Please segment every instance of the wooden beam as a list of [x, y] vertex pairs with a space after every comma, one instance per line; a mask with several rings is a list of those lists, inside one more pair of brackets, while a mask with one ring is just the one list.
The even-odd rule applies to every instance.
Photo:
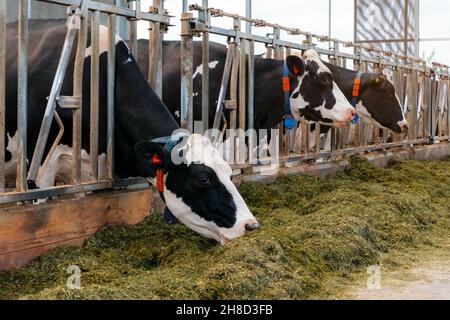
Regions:
[[40, 205], [34, 205], [12, 206], [0, 209], [0, 270], [8, 270], [25, 265], [44, 253], [54, 248], [62, 246], [81, 246], [104, 225], [123, 224], [137, 224], [149, 215], [152, 202], [152, 193], [150, 189], [145, 190], [104, 192], [98, 193], [81, 198], [51, 201]]

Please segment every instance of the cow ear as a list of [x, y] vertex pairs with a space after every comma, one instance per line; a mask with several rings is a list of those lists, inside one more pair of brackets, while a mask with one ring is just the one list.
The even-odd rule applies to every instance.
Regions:
[[380, 89], [384, 87], [387, 81], [387, 77], [383, 74], [382, 74], [375, 76], [372, 80], [372, 85], [376, 86], [374, 87], [380, 88]]
[[297, 56], [288, 56], [286, 59], [287, 66], [289, 71], [293, 74], [298, 77], [303, 75], [305, 71], [305, 65], [304, 60]]
[[148, 170], [153, 171], [160, 169], [162, 169], [166, 172], [168, 171], [171, 163], [170, 153], [160, 144], [148, 141], [140, 141], [135, 146], [135, 153], [138, 160], [141, 165]]

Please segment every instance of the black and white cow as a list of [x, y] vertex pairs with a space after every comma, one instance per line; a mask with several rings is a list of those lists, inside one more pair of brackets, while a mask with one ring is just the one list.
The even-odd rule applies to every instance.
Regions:
[[[302, 116], [309, 120], [337, 127], [345, 127], [351, 122], [356, 112], [333, 80], [331, 73], [325, 65], [315, 55], [305, 59], [290, 55], [285, 62], [289, 71], [291, 112], [295, 115]], [[256, 57], [255, 62], [255, 80], [254, 99], [255, 108], [254, 129], [269, 129], [275, 127], [287, 113], [284, 107], [285, 100], [282, 84], [284, 61]], [[177, 120], [180, 116], [179, 110], [180, 100], [180, 41], [165, 41], [163, 45], [163, 100]], [[210, 95], [209, 106], [210, 113], [209, 124], [213, 123], [227, 51], [226, 46], [216, 43], [210, 43]], [[201, 120], [201, 91], [202, 69], [201, 54], [202, 46], [200, 42], [194, 42], [194, 70], [193, 74], [194, 88], [194, 120]], [[148, 70], [148, 40], [138, 40], [138, 62], [145, 75]]]
[[[383, 73], [379, 74], [375, 73], [362, 73], [359, 94], [356, 100], [356, 107], [358, 114], [363, 117], [368, 121], [380, 128], [385, 129], [389, 129], [397, 133], [401, 133], [407, 130], [408, 126], [400, 101], [393, 84]], [[353, 96], [352, 97], [354, 82], [357, 76], [358, 72], [330, 64], [323, 62], [331, 71], [335, 80], [348, 100], [352, 102]]]
[[[307, 50], [298, 62], [301, 66], [302, 76], [294, 77], [292, 71], [290, 75], [291, 89], [291, 112], [298, 121], [302, 117], [309, 121], [323, 124], [322, 129], [325, 133], [329, 130], [326, 126], [345, 127], [355, 114], [354, 107], [349, 114], [353, 86], [357, 72], [332, 65], [321, 60], [317, 52], [313, 50]], [[361, 83], [357, 106], [358, 114], [381, 128], [387, 128], [399, 133], [407, 129], [407, 124], [398, 98], [391, 82], [383, 74], [364, 73], [361, 78]], [[259, 57], [255, 60], [255, 129], [268, 129], [280, 122], [285, 114], [281, 82], [283, 62], [276, 60]], [[180, 41], [165, 41], [163, 48], [163, 99], [175, 117], [179, 119], [179, 92], [180, 66], [179, 62], [180, 52]], [[210, 43], [210, 106], [216, 106], [226, 54], [226, 46], [215, 43]], [[194, 118], [198, 121], [201, 117], [201, 43], [194, 41]], [[148, 68], [148, 40], [139, 40], [139, 64], [146, 75]], [[210, 107], [210, 124], [216, 109]], [[333, 102], [335, 107], [330, 107]], [[292, 60], [293, 56], [287, 59]]]
[[[165, 105], [149, 86], [125, 43], [116, 38], [115, 121], [115, 169], [118, 177], [142, 176], [152, 178], [163, 185], [161, 194], [169, 210], [182, 222], [201, 235], [214, 239], [223, 244], [242, 235], [248, 230], [258, 229], [259, 225], [231, 180], [232, 169], [220, 156], [208, 139], [200, 135], [171, 135], [180, 128]], [[64, 20], [31, 20], [30, 24], [28, 114], [28, 138], [27, 152], [29, 161], [34, 150], [45, 108], [67, 29]], [[7, 99], [6, 122], [7, 144], [6, 160], [8, 180], [14, 180], [17, 155], [17, 23], [7, 26]], [[70, 176], [72, 117], [71, 111], [57, 107], [57, 111], [65, 126], [65, 133], [48, 167], [41, 167], [37, 181], [32, 182], [41, 188], [51, 186], [58, 180]], [[99, 152], [104, 157], [106, 150], [106, 83], [107, 57], [106, 50], [107, 28], [101, 27], [100, 83], [99, 98], [100, 102], [99, 137]], [[83, 161], [87, 163], [89, 158], [90, 88], [90, 49], [87, 48], [84, 67], [82, 112], [83, 116], [82, 135]], [[61, 95], [72, 95], [72, 86], [74, 55], [72, 56], [62, 88]], [[58, 132], [57, 125], [53, 124], [46, 149], [47, 153]], [[82, 178], [89, 178], [92, 174], [85, 165]], [[168, 147], [169, 143], [174, 147], [172, 151]], [[174, 161], [174, 150], [178, 159]]]

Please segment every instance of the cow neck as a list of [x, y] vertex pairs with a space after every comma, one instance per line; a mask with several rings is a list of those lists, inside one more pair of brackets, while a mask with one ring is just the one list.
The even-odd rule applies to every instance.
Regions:
[[157, 138], [171, 136], [173, 132], [180, 128], [164, 103], [156, 93], [152, 90], [126, 46], [123, 42], [119, 42], [117, 46], [116, 65], [116, 99], [115, 112], [116, 120], [127, 134], [133, 144], [143, 140], [151, 140]]
[[284, 99], [284, 110], [283, 123], [285, 128], [288, 129], [293, 129], [295, 126], [295, 119], [292, 113], [290, 100], [291, 92], [291, 88], [289, 71], [286, 60], [285, 59], [283, 63], [282, 80], [282, 87]]
[[356, 104], [357, 105], [360, 93], [361, 79], [363, 73], [362, 71], [358, 71], [354, 81], [353, 84], [352, 94], [352, 98], [351, 102], [353, 107], [356, 108]]

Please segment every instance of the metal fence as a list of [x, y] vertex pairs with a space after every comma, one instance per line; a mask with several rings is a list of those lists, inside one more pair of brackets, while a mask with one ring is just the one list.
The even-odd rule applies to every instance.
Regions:
[[[115, 71], [115, 39], [117, 31], [116, 25], [118, 17], [127, 18], [129, 26], [131, 52], [136, 53], [137, 35], [137, 20], [149, 21], [150, 37], [150, 47], [157, 48], [149, 54], [149, 63], [152, 67], [149, 73], [150, 85], [161, 94], [162, 80], [162, 35], [171, 20], [163, 8], [163, 0], [154, 0], [154, 5], [146, 12], [142, 12], [140, 0], [127, 2], [127, 7], [120, 6], [121, 0], [114, 0], [114, 5], [88, 0], [34, 0], [68, 7], [68, 29], [42, 123], [40, 132], [32, 160], [27, 171], [27, 90], [28, 76], [27, 72], [28, 42], [29, 38], [28, 27], [30, 0], [19, 0], [18, 27], [18, 121], [17, 126], [18, 136], [17, 177], [14, 190], [6, 189], [5, 178], [5, 73], [6, 6], [6, 1], [0, 1], [0, 203], [16, 202], [67, 194], [127, 186], [138, 183], [140, 179], [114, 180], [114, 113]], [[68, 185], [35, 190], [27, 190], [27, 180], [35, 180], [42, 162], [51, 124], [55, 119], [60, 127], [60, 132], [44, 162], [43, 167], [61, 138], [63, 127], [56, 110], [56, 103], [65, 99], [73, 114], [73, 153], [72, 184]], [[99, 84], [100, 19], [101, 15], [106, 15], [108, 28], [107, 51], [108, 68], [107, 73], [107, 153], [106, 158], [107, 178], [100, 181], [98, 175], [98, 140], [99, 100], [98, 96]], [[90, 163], [94, 179], [88, 182], [81, 181], [81, 128], [82, 110], [81, 106], [82, 92], [83, 65], [87, 42], [89, 21], [91, 25], [91, 46], [92, 50], [91, 77], [91, 95], [90, 116], [91, 121], [90, 142]], [[59, 96], [71, 53], [76, 50], [73, 77], [73, 97]], [[74, 43], [78, 34], [77, 44]]]
[[[303, 120], [292, 130], [286, 130], [280, 125], [275, 138], [278, 142], [281, 164], [328, 157], [334, 159], [342, 156], [392, 148], [436, 143], [450, 140], [450, 116], [449, 67], [437, 64], [428, 67], [422, 60], [347, 42], [260, 20], [229, 13], [208, 7], [208, 0], [203, 0], [201, 5], [188, 5], [187, 1], [183, 1], [183, 12], [181, 16], [181, 97], [180, 106], [181, 126], [193, 132], [193, 37], [202, 36], [202, 118], [203, 128], [219, 127], [223, 108], [232, 107], [228, 121], [229, 128], [251, 129], [254, 125], [254, 97], [250, 93], [254, 92], [255, 44], [265, 45], [267, 57], [281, 59], [297, 50], [316, 49], [323, 59], [340, 66], [346, 66], [352, 61], [355, 70], [378, 71], [387, 67], [391, 72], [392, 80], [404, 107], [410, 127], [406, 136], [393, 133], [387, 130], [380, 131], [364, 121], [347, 129], [333, 129], [331, 133], [331, 150], [324, 149], [319, 129], [314, 137], [310, 137], [310, 124]], [[169, 17], [164, 10], [164, 0], [154, 0], [149, 12], [141, 12], [140, 1], [130, 1], [128, 7], [120, 7], [117, 0], [115, 6], [88, 0], [34, 0], [72, 7], [67, 19], [80, 19], [80, 27], [68, 30], [63, 51], [48, 102], [33, 160], [27, 170], [26, 138], [27, 126], [27, 94], [28, 0], [19, 0], [18, 40], [19, 44], [18, 122], [19, 144], [16, 190], [5, 190], [5, 68], [5, 39], [6, 3], [0, 0], [0, 203], [6, 203], [131, 185], [142, 180], [131, 179], [118, 181], [114, 179], [114, 63], [108, 63], [107, 179], [99, 182], [97, 165], [98, 151], [98, 130], [96, 124], [99, 114], [98, 88], [99, 60], [99, 33], [100, 15], [108, 15], [108, 61], [114, 61], [116, 22], [118, 16], [128, 19], [130, 34], [130, 48], [133, 53], [137, 53], [137, 20], [144, 20], [150, 22], [149, 83], [159, 95], [162, 90], [162, 34], [169, 25]], [[76, 50], [76, 60], [74, 74], [74, 100], [79, 102], [82, 92], [82, 65], [86, 43], [88, 18], [91, 23], [92, 54], [91, 79], [91, 112], [90, 158], [94, 181], [81, 182], [81, 108], [73, 108], [73, 159], [73, 185], [27, 191], [27, 180], [35, 177], [42, 162], [49, 129], [52, 122], [59, 119], [55, 109], [63, 76], [72, 50]], [[218, 102], [215, 106], [209, 106], [209, 51], [211, 34], [227, 37], [228, 49]], [[231, 18], [229, 29], [213, 26], [216, 17]], [[251, 27], [268, 29], [269, 35], [263, 36], [251, 33]], [[208, 123], [209, 108], [216, 108], [217, 112], [214, 123]], [[255, 165], [245, 164], [237, 168], [255, 168]], [[225, 103], [228, 87], [231, 102]], [[345, 52], [343, 48], [354, 48], [354, 53]], [[317, 45], [324, 43], [331, 44], [328, 49]], [[79, 35], [76, 47], [73, 40]]]
[[[338, 66], [347, 67], [351, 62], [355, 71], [378, 72], [386, 68], [390, 71], [390, 77], [399, 96], [409, 124], [409, 133], [400, 135], [387, 130], [380, 130], [363, 120], [347, 129], [331, 129], [331, 150], [324, 150], [324, 139], [320, 134], [320, 124], [315, 132], [315, 137], [310, 137], [310, 124], [302, 120], [292, 131], [279, 126], [279, 161], [282, 165], [288, 162], [326, 158], [335, 159], [343, 156], [393, 148], [429, 144], [450, 140], [450, 118], [449, 67], [441, 64], [427, 65], [425, 61], [416, 58], [377, 49], [371, 46], [344, 41], [261, 20], [226, 12], [222, 10], [208, 7], [208, 0], [203, 0], [201, 4], [194, 4], [189, 6], [190, 11], [198, 13], [195, 18], [192, 13], [183, 13], [182, 39], [185, 52], [182, 56], [188, 65], [192, 59], [192, 42], [195, 36], [202, 36], [203, 48], [203, 75], [208, 75], [209, 34], [219, 35], [227, 38], [228, 48], [221, 90], [216, 108], [214, 128], [218, 128], [223, 108], [232, 106], [228, 123], [229, 128], [239, 128], [244, 130], [253, 128], [254, 100], [253, 95], [246, 97], [246, 92], [254, 92], [254, 72], [255, 44], [263, 44], [266, 48], [266, 58], [283, 59], [295, 51], [302, 52], [309, 49], [315, 49], [320, 55], [322, 59]], [[183, 89], [187, 94], [181, 110], [182, 121], [187, 129], [192, 129], [192, 114], [188, 111], [192, 106], [192, 69], [190, 65], [183, 69]], [[208, 76], [202, 78], [202, 110], [204, 127], [208, 127], [207, 116], [209, 106], [205, 103], [208, 99]], [[214, 18], [228, 18], [230, 22], [230, 29], [214, 26]], [[263, 28], [267, 33], [266, 37], [251, 32], [251, 28]], [[230, 87], [230, 102], [225, 103], [223, 93]], [[235, 168], [256, 167], [248, 165], [240, 165]], [[244, 71], [248, 70], [247, 80]], [[353, 53], [348, 53], [349, 49], [353, 49]]]

